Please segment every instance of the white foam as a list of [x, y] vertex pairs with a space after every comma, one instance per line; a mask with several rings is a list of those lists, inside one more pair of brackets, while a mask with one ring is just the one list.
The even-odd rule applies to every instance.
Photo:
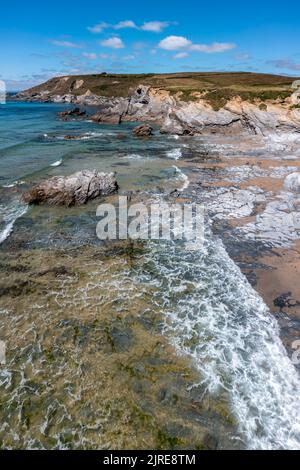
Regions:
[[129, 154], [127, 155], [123, 158], [130, 160], [139, 160], [143, 158], [141, 155], [137, 154]]
[[[152, 299], [161, 305], [161, 312], [166, 320], [164, 331], [179, 352], [190, 357], [199, 371], [199, 400], [207, 393], [225, 398], [237, 421], [240, 433], [236, 438], [241, 438], [248, 449], [300, 449], [300, 382], [298, 374], [287, 355], [279, 336], [279, 329], [276, 321], [270, 314], [264, 303], [229, 256], [220, 241], [215, 240], [208, 232], [204, 247], [197, 252], [190, 253], [175, 245], [159, 243], [147, 256], [145, 263], [149, 268], [148, 276], [143, 265], [141, 276], [144, 282], [154, 286], [158, 296]], [[151, 270], [157, 274], [151, 274]]]
[[299, 133], [293, 132], [291, 133], [283, 133], [279, 134], [273, 133], [269, 135], [265, 138], [265, 142], [268, 150], [274, 152], [281, 152], [300, 151], [300, 137]]
[[62, 159], [59, 160], [50, 165], [52, 167], [56, 167], [61, 166], [63, 161], [62, 160]]
[[168, 158], [172, 158], [176, 160], [180, 159], [182, 156], [182, 152], [180, 148], [174, 148], [176, 149], [171, 149], [173, 150], [167, 152], [167, 156]]
[[184, 182], [183, 185], [178, 191], [182, 192], [189, 187], [190, 183], [189, 179], [186, 174], [182, 172], [182, 170], [178, 168], [178, 167], [174, 165], [173, 167], [178, 175], [178, 178]]
[[71, 139], [65, 138], [68, 136], [66, 135], [55, 135], [43, 134], [43, 137], [48, 140], [53, 140], [64, 141], [68, 142], [69, 141], [76, 141], [91, 140], [104, 136], [111, 136], [115, 135], [113, 133], [93, 132], [87, 132], [78, 136], [74, 135], [73, 134]]
[[0, 209], [0, 213], [2, 213], [2, 219], [5, 225], [4, 224], [4, 228], [0, 232], [0, 245], [8, 238], [11, 233], [13, 229], [13, 227], [17, 219], [21, 217], [26, 213], [28, 209], [28, 205], [22, 205], [18, 204], [16, 205], [7, 206], [5, 207], [1, 206]]
[[16, 181], [12, 183], [7, 185], [4, 185], [1, 187], [6, 188], [11, 188], [21, 185], [25, 184], [25, 182], [23, 181], [17, 181], [19, 180]]

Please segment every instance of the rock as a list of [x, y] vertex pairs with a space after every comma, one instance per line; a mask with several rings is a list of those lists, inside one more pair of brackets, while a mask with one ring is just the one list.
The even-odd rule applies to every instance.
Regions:
[[282, 310], [283, 308], [287, 308], [298, 307], [300, 304], [300, 302], [299, 301], [292, 298], [292, 294], [293, 293], [289, 292], [281, 295], [273, 301], [274, 306], [279, 308]]
[[83, 135], [65, 135], [64, 138], [64, 140], [79, 140], [83, 138], [85, 136]]
[[53, 177], [47, 180], [34, 187], [23, 195], [24, 202], [28, 204], [67, 205], [65, 206], [82, 205], [100, 196], [106, 196], [115, 192], [118, 190], [118, 185], [113, 173], [109, 174], [101, 173], [95, 170], [91, 171], [85, 170], [66, 177], [60, 176]]
[[296, 173], [292, 173], [286, 177], [284, 184], [284, 188], [289, 191], [295, 192], [296, 193], [300, 193], [300, 172], [294, 172]]
[[86, 115], [86, 111], [81, 111], [79, 107], [77, 107], [71, 110], [68, 110], [58, 113], [59, 116], [63, 118], [66, 117], [71, 116], [75, 116], [79, 117], [84, 116]]
[[109, 124], [113, 125], [117, 125], [121, 124], [122, 116], [121, 114], [110, 114], [98, 113], [91, 117], [91, 120], [96, 122], [99, 123]]
[[138, 137], [142, 137], [151, 136], [153, 135], [153, 129], [151, 126], [147, 125], [141, 125], [133, 129], [133, 134]]

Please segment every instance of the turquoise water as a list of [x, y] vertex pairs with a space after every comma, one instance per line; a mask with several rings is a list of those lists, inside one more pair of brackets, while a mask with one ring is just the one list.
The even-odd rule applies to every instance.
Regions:
[[[0, 243], [6, 239], [12, 228], [14, 223], [26, 210], [20, 199], [22, 192], [43, 179], [58, 175], [68, 175], [80, 170], [91, 169], [107, 172], [116, 171], [121, 192], [154, 189], [160, 186], [162, 191], [167, 186], [174, 189], [180, 182], [180, 175], [173, 165], [177, 157], [172, 155], [174, 148], [174, 138], [165, 138], [157, 132], [152, 139], [137, 139], [132, 136], [133, 123], [116, 126], [99, 125], [87, 120], [78, 120], [62, 121], [57, 117], [57, 113], [68, 108], [68, 105], [11, 102], [0, 108]], [[62, 214], [60, 209], [53, 209], [53, 216]], [[76, 136], [76, 140], [66, 140], [64, 136]], [[88, 212], [90, 208], [81, 208], [80, 213]], [[39, 212], [38, 209], [31, 209], [31, 215]], [[94, 109], [88, 109], [89, 114]]]
[[[143, 140], [134, 139], [131, 135], [131, 130], [135, 124], [125, 124], [121, 126], [101, 126], [85, 120], [60, 121], [57, 117], [57, 113], [66, 109], [67, 105], [51, 104], [12, 103], [0, 107], [0, 178], [1, 186], [12, 184], [14, 181], [24, 179], [32, 181], [46, 174], [66, 174], [71, 170], [88, 168], [91, 164], [95, 167], [105, 169], [113, 167], [120, 171], [120, 175], [124, 174], [121, 167], [128, 162], [127, 157], [131, 158], [130, 165], [136, 168], [138, 172], [154, 170], [151, 160], [161, 157], [169, 149], [173, 148], [172, 143], [161, 136], [157, 133], [155, 139]], [[59, 170], [51, 169], [51, 165], [59, 161], [63, 161]], [[74, 141], [63, 140], [66, 135], [78, 136], [78, 140]], [[149, 161], [136, 162], [139, 156], [147, 156]], [[120, 161], [120, 157], [125, 159]]]

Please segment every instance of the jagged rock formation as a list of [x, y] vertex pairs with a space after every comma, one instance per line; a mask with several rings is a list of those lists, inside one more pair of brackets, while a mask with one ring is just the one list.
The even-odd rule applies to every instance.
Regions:
[[82, 205], [95, 198], [112, 194], [118, 190], [118, 185], [113, 173], [110, 174], [100, 173], [95, 170], [91, 171], [85, 170], [66, 177], [60, 176], [54, 177], [47, 180], [34, 187], [23, 195], [24, 203], [31, 204], [63, 205], [67, 206]]

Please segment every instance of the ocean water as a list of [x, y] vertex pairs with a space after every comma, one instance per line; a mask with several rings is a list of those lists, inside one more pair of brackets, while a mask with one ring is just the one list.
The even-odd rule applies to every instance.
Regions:
[[[0, 433], [4, 447], [51, 448], [78, 448], [109, 447], [109, 428], [113, 426], [108, 408], [100, 412], [102, 397], [98, 383], [108, 381], [103, 363], [103, 357], [91, 356], [86, 334], [96, 345], [98, 329], [90, 333], [90, 322], [106, 314], [116, 320], [127, 312], [145, 322], [149, 314], [155, 314], [164, 338], [174, 347], [179, 357], [187, 358], [197, 372], [194, 381], [187, 385], [188, 391], [200, 404], [208, 396], [225, 406], [235, 423], [229, 446], [253, 449], [300, 449], [300, 379], [280, 340], [278, 325], [261, 299], [228, 255], [220, 240], [213, 235], [207, 220], [205, 244], [195, 251], [186, 251], [180, 242], [145, 242], [141, 253], [136, 260], [125, 261], [112, 246], [108, 261], [95, 262], [102, 248], [96, 244], [95, 227], [96, 201], [83, 208], [29, 208], [20, 201], [22, 191], [44, 178], [85, 169], [96, 169], [116, 172], [121, 192], [140, 191], [144, 200], [166, 198], [175, 188], [186, 198], [192, 197], [188, 166], [183, 162], [188, 149], [188, 139], [156, 134], [152, 139], [134, 139], [131, 132], [135, 123], [118, 126], [100, 126], [88, 121], [59, 121], [56, 114], [67, 106], [48, 104], [10, 103], [0, 109], [0, 255], [3, 262], [13, 259], [15, 245], [19, 249], [17, 262], [1, 272], [14, 282], [26, 279], [39, 264], [47, 268], [46, 258], [56, 258], [56, 248], [71, 274], [66, 277], [47, 278], [41, 283], [47, 294], [26, 285], [17, 296], [6, 296], [0, 306], [1, 329], [0, 338], [8, 342], [8, 362], [0, 371], [0, 399], [8, 405], [0, 410], [2, 415]], [[82, 319], [82, 345], [75, 347], [64, 331], [71, 323]], [[83, 413], [84, 405], [78, 405], [86, 393], [90, 407]], [[68, 250], [70, 247], [79, 249], [75, 260]], [[80, 381], [83, 369], [87, 370], [88, 380]], [[75, 141], [64, 140], [66, 135], [78, 136]], [[208, 423], [213, 434], [215, 426], [213, 418]], [[37, 391], [40, 398], [33, 404]]]

